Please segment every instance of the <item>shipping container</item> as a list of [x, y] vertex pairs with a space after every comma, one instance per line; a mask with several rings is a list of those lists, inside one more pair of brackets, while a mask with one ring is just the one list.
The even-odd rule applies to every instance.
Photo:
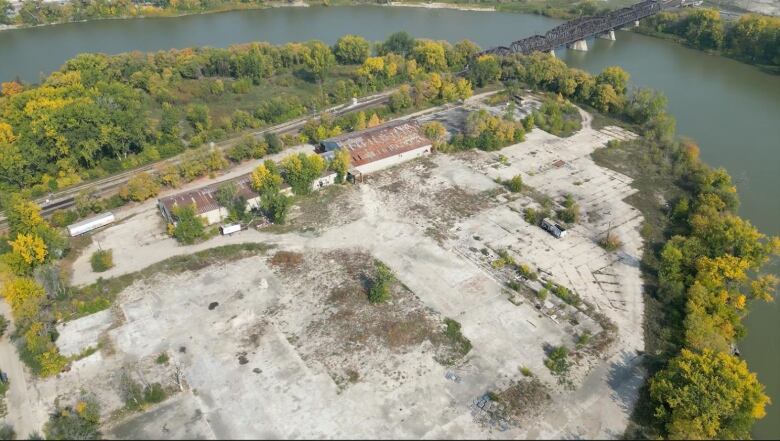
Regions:
[[220, 227], [220, 228], [222, 235], [228, 235], [241, 230], [241, 225], [239, 224], [231, 224], [229, 225], [225, 225]]
[[112, 223], [116, 220], [112, 212], [106, 212], [70, 225], [67, 228], [71, 237], [77, 236], [104, 226]]

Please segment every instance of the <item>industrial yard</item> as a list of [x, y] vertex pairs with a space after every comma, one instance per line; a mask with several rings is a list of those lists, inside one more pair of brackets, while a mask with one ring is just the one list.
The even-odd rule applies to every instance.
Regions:
[[[642, 288], [639, 269], [642, 215], [623, 201], [633, 191], [630, 178], [594, 165], [589, 154], [612, 139], [629, 139], [633, 134], [612, 126], [596, 131], [583, 111], [583, 129], [569, 138], [559, 138], [535, 128], [524, 141], [495, 152], [434, 153], [365, 176], [362, 183], [332, 186], [297, 201], [286, 226], [246, 230], [185, 247], [168, 237], [154, 200], [116, 214], [119, 222], [96, 233], [73, 265], [73, 283], [80, 286], [136, 272], [133, 283], [119, 294], [110, 309], [61, 324], [57, 343], [64, 354], [77, 354], [92, 346], [100, 349], [72, 364], [70, 371], [37, 384], [41, 404], [77, 397], [88, 384], [106, 417], [104, 432], [111, 437], [263, 438], [400, 437], [498, 438], [613, 437], [623, 432], [643, 377], [637, 352], [642, 349]], [[538, 206], [541, 194], [555, 201], [569, 194], [581, 206], [582, 218], [561, 240], [523, 219], [523, 209]], [[144, 268], [175, 257], [246, 243], [261, 244], [262, 248], [200, 268], [155, 273]], [[128, 413], [122, 400], [123, 374], [142, 384], [161, 383], [170, 398], [141, 412]], [[387, 303], [371, 304], [366, 294], [380, 264], [394, 274]], [[564, 377], [545, 365], [553, 347], [568, 347], [571, 366]], [[100, 247], [113, 250], [114, 267], [101, 274], [90, 271], [89, 256]], [[567, 287], [581, 302], [537, 294], [545, 285]], [[597, 242], [607, 233], [617, 234], [624, 246], [617, 252], [606, 252]], [[520, 174], [528, 189], [514, 194], [498, 182]], [[504, 262], [527, 266], [536, 276], [518, 278]], [[425, 121], [461, 112], [456, 108], [420, 118]]]

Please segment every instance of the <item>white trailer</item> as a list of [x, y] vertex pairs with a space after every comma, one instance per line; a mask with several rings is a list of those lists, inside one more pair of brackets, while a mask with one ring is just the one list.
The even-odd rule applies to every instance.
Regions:
[[228, 225], [224, 225], [220, 227], [220, 228], [222, 235], [228, 235], [237, 232], [241, 230], [241, 225], [239, 224], [232, 224]]
[[565, 228], [548, 218], [544, 218], [541, 223], [541, 227], [557, 238], [562, 238], [566, 236], [567, 232]]
[[107, 212], [67, 226], [70, 236], [74, 237], [113, 223], [115, 221], [115, 217], [112, 212]]

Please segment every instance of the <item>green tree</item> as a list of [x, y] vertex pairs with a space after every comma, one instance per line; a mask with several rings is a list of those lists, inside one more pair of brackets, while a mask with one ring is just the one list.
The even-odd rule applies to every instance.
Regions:
[[370, 46], [367, 40], [362, 37], [354, 35], [346, 35], [338, 39], [333, 49], [333, 52], [337, 61], [341, 64], [362, 64], [370, 54]]
[[395, 53], [405, 57], [410, 54], [415, 45], [415, 39], [406, 32], [401, 31], [391, 34], [381, 45], [379, 49], [380, 55], [383, 55], [389, 53]]
[[483, 55], [475, 60], [470, 67], [469, 72], [469, 79], [478, 87], [483, 87], [496, 81], [500, 78], [501, 70], [498, 61], [493, 55]]
[[319, 41], [314, 41], [309, 44], [309, 51], [305, 56], [305, 62], [308, 68], [320, 84], [320, 89], [322, 94], [322, 83], [335, 64], [336, 61], [332, 51], [327, 45]]
[[186, 117], [194, 129], [196, 133], [198, 133], [209, 130], [211, 127], [211, 119], [208, 107], [204, 104], [192, 104], [186, 108]]
[[12, 18], [11, 16], [13, 9], [10, 2], [7, 0], [0, 0], [0, 24], [12, 24]]
[[196, 210], [194, 205], [175, 206], [173, 212], [176, 222], [172, 235], [180, 242], [187, 245], [195, 243], [199, 239], [205, 234], [205, 220], [196, 214]]
[[752, 423], [765, 416], [765, 407], [769, 401], [755, 375], [750, 373], [745, 362], [734, 356], [720, 352], [716, 353], [709, 350], [699, 353], [683, 349], [680, 355], [671, 360], [667, 368], [657, 374], [650, 382], [650, 394], [656, 405], [655, 415], [665, 427], [667, 437], [674, 439], [749, 439]]
[[285, 195], [279, 192], [267, 192], [262, 195], [261, 200], [261, 208], [264, 210], [271, 221], [276, 224], [284, 224], [286, 220], [287, 215], [292, 204], [292, 198]]
[[296, 155], [290, 155], [284, 158], [281, 162], [281, 166], [284, 171], [284, 178], [290, 185], [295, 194], [307, 194], [311, 191], [314, 180], [319, 177], [326, 167], [324, 159], [319, 154], [309, 154], [301, 153]]
[[273, 132], [269, 132], [264, 135], [265, 141], [268, 147], [268, 153], [274, 154], [282, 151], [284, 147], [283, 143], [277, 134]]

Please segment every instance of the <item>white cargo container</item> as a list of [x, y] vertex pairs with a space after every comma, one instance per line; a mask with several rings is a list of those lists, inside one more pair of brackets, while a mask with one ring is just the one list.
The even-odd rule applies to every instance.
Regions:
[[220, 228], [222, 235], [228, 235], [241, 230], [241, 225], [239, 224], [231, 224], [229, 225], [224, 225], [220, 227]]
[[70, 225], [67, 228], [69, 232], [70, 236], [74, 237], [96, 229], [112, 223], [116, 220], [112, 212], [106, 212]]

